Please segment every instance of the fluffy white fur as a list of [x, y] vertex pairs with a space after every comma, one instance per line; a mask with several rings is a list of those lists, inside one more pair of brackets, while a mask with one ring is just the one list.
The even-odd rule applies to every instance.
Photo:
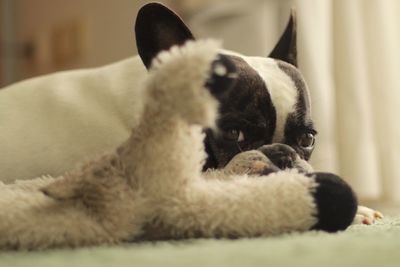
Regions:
[[[100, 157], [58, 178], [45, 177], [0, 187], [0, 247], [32, 249], [59, 246], [91, 245], [135, 240], [150, 239], [197, 237], [244, 237], [265, 236], [294, 231], [305, 231], [316, 223], [316, 208], [311, 195], [317, 185], [312, 177], [307, 177], [295, 170], [278, 172], [265, 176], [237, 175], [227, 171], [219, 171], [212, 175], [202, 173], [201, 169], [205, 154], [203, 150], [201, 126], [213, 126], [217, 115], [217, 102], [204, 86], [210, 70], [211, 63], [216, 57], [219, 45], [210, 41], [197, 41], [161, 54], [157, 59], [141, 91], [143, 107], [138, 125], [126, 142], [113, 152]], [[259, 157], [259, 164], [268, 164], [268, 159], [260, 152], [250, 152]]]

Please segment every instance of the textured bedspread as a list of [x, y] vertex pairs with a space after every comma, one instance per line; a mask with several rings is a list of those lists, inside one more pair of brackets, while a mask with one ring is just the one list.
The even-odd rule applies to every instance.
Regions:
[[55, 267], [68, 266], [83, 266], [87, 267], [96, 266], [138, 266], [142, 267], [151, 266], [169, 266], [173, 267], [210, 266], [269, 266], [273, 267], [282, 266], [364, 266], [400, 266], [400, 215], [398, 216], [389, 216], [372, 226], [359, 225], [350, 227], [347, 231], [335, 234], [330, 234], [319, 232], [311, 232], [300, 234], [293, 234], [272, 238], [247, 239], [235, 240], [194, 240], [174, 242], [140, 243], [126, 245], [122, 246], [55, 250], [35, 252], [0, 252], [0, 267], [25, 266]]

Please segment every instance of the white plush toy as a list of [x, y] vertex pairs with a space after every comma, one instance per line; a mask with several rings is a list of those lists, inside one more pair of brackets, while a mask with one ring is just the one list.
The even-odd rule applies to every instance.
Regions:
[[[334, 231], [346, 228], [351, 222], [356, 212], [357, 202], [351, 188], [335, 175], [323, 173], [308, 174], [297, 170], [276, 171], [262, 151], [250, 151], [238, 154], [224, 170], [208, 173], [201, 172], [205, 157], [202, 127], [213, 127], [217, 116], [218, 98], [223, 96], [225, 90], [229, 90], [234, 78], [216, 88], [212, 85], [224, 74], [214, 68], [229, 65], [218, 53], [218, 44], [213, 41], [190, 41], [180, 47], [175, 46], [169, 51], [160, 53], [153, 63], [145, 82], [138, 93], [143, 101], [139, 124], [128, 140], [112, 153], [101, 156], [58, 178], [44, 177], [0, 186], [0, 247], [10, 249], [35, 249], [52, 247], [109, 244], [127, 241], [189, 238], [194, 237], [253, 237], [274, 235], [288, 232], [315, 229]], [[270, 168], [272, 172], [265, 176], [251, 175], [251, 169]], [[234, 172], [247, 172], [250, 174], [234, 174]]]

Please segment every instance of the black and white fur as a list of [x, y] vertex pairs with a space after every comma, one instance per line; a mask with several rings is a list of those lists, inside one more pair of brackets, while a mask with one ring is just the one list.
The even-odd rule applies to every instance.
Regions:
[[[280, 39], [268, 57], [249, 57], [230, 51], [221, 51], [221, 54], [233, 63], [236, 69], [238, 77], [234, 86], [224, 98], [220, 99], [220, 116], [217, 122], [217, 130], [206, 129], [205, 147], [208, 157], [203, 170], [219, 168], [224, 168], [232, 159], [236, 155], [242, 152], [256, 149], [263, 152], [274, 165], [265, 170], [258, 170], [262, 175], [278, 169], [295, 168], [308, 171], [312, 168], [305, 162], [309, 159], [314, 148], [316, 131], [311, 117], [310, 95], [303, 77], [297, 67], [296, 17], [293, 9], [290, 18], [285, 30]], [[150, 4], [139, 12], [136, 27], [137, 46], [141, 57], [146, 67], [149, 68], [152, 60], [158, 52], [194, 39], [193, 35], [181, 19], [174, 13], [157, 4]], [[372, 222], [376, 219], [382, 217], [380, 213], [361, 206], [356, 217], [356, 222]], [[354, 204], [350, 201], [348, 206], [353, 208]]]
[[[293, 13], [285, 32], [269, 57], [248, 57], [229, 51], [221, 51], [221, 54], [228, 58], [234, 65], [237, 70], [237, 80], [233, 89], [220, 102], [220, 117], [218, 121], [218, 131], [206, 130], [207, 136], [205, 143], [207, 152], [209, 156], [204, 169], [215, 168], [223, 168], [234, 156], [242, 151], [256, 149], [266, 144], [277, 143], [290, 145], [302, 158], [308, 160], [313, 148], [315, 131], [311, 120], [309, 94], [301, 73], [297, 70], [295, 17]], [[151, 4], [139, 11], [136, 27], [137, 47], [145, 66], [149, 68], [152, 60], [160, 51], [165, 50], [174, 45], [182, 44], [186, 41], [194, 39], [193, 35], [177, 15], [156, 4]], [[273, 161], [282, 168], [291, 167], [291, 163], [286, 161], [278, 164], [279, 158], [275, 152]], [[309, 144], [304, 145], [308, 140]]]
[[112, 152], [96, 158], [59, 177], [42, 177], [9, 185], [0, 184], [0, 249], [40, 249], [52, 247], [100, 245], [143, 240], [155, 240], [191, 238], [236, 238], [265, 237], [292, 232], [301, 232], [313, 229], [332, 231], [343, 229], [350, 223], [356, 209], [348, 204], [356, 202], [350, 187], [335, 175], [319, 173], [304, 173], [294, 169], [281, 170], [267, 175], [227, 173], [229, 166], [243, 157], [256, 167], [272, 165], [269, 159], [259, 150], [244, 151], [235, 156], [224, 169], [210, 172], [201, 172], [205, 155], [203, 127], [214, 128], [218, 112], [218, 103], [234, 86], [237, 76], [236, 68], [227, 57], [219, 54], [220, 43], [210, 40], [190, 41], [162, 52], [154, 59], [145, 83], [142, 88], [144, 105], [139, 126], [133, 129], [129, 138]]
[[[140, 94], [135, 88], [140, 86], [146, 73], [141, 61], [149, 68], [153, 59], [159, 52], [184, 43], [194, 38], [191, 32], [177, 15], [160, 4], [153, 3], [145, 6], [139, 11], [136, 24], [136, 38], [140, 58], [136, 57], [104, 67], [96, 69], [73, 71], [41, 77], [15, 84], [0, 91], [0, 146], [2, 150], [0, 157], [0, 179], [7, 182], [17, 179], [27, 179], [47, 174], [56, 176], [71, 168], [78, 162], [115, 147], [128, 138], [131, 128], [136, 126], [139, 120], [141, 107]], [[295, 19], [293, 15], [282, 37], [269, 57], [247, 57], [234, 52], [222, 50], [220, 56], [233, 64], [238, 74], [234, 88], [220, 100], [220, 117], [217, 122], [217, 130], [204, 129], [206, 133], [205, 146], [208, 157], [203, 169], [223, 168], [240, 152], [258, 149], [268, 156], [274, 166], [281, 169], [293, 167], [296, 157], [306, 160], [310, 157], [313, 148], [315, 131], [310, 115], [309, 95], [303, 79], [297, 68]], [[344, 192], [348, 197], [339, 198], [347, 208], [337, 213], [321, 213], [321, 221], [316, 228], [331, 230], [344, 229], [351, 222], [356, 201], [346, 184]], [[321, 187], [315, 194], [321, 210], [329, 210], [321, 207], [330, 199], [329, 191], [330, 183], [323, 181], [335, 180], [334, 184], [341, 180], [330, 174], [321, 174]], [[326, 226], [336, 220], [341, 221], [335, 226]], [[327, 188], [328, 193], [321, 193], [323, 188]], [[21, 130], [22, 124], [25, 130]]]

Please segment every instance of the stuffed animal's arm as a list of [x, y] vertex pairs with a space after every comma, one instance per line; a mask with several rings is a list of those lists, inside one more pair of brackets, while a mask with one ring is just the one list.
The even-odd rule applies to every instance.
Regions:
[[200, 178], [188, 182], [186, 186], [172, 196], [170, 192], [165, 195], [158, 196], [154, 205], [158, 210], [156, 219], [150, 229], [156, 229], [163, 228], [163, 236], [151, 236], [156, 239], [163, 238], [206, 237], [243, 237], [268, 236], [293, 231], [304, 231], [309, 229], [317, 223], [317, 210], [312, 193], [317, 185], [313, 177], [308, 177], [295, 170], [274, 173], [267, 176], [251, 177], [244, 175], [233, 177], [229, 180], [207, 179]]
[[[205, 177], [209, 179], [211, 178], [218, 179], [230, 179], [235, 176], [229, 174], [264, 175], [273, 172], [279, 171], [279, 168], [273, 164], [271, 160], [265, 155], [269, 153], [262, 153], [261, 151], [268, 149], [274, 149], [273, 146], [282, 144], [274, 144], [263, 146], [264, 149], [243, 152], [237, 155], [221, 170], [213, 170], [205, 172]], [[383, 217], [382, 213], [373, 209], [363, 206], [358, 206], [357, 213], [352, 224], [372, 224]], [[314, 168], [306, 161], [302, 159], [297, 155], [293, 163], [293, 168], [305, 173], [312, 173]]]
[[[139, 210], [145, 209], [139, 198], [131, 198], [127, 193], [131, 189], [127, 186], [120, 190], [125, 183], [110, 179], [106, 187], [99, 179], [97, 184], [93, 181], [87, 183], [83, 180], [67, 180], [63, 177], [57, 178], [46, 177], [9, 184], [0, 184], [1, 195], [0, 200], [0, 249], [41, 249], [50, 247], [69, 246], [78, 246], [116, 243], [125, 240], [137, 235], [141, 228], [140, 217], [145, 217]], [[61, 192], [57, 198], [50, 196], [44, 188]], [[83, 195], [78, 194], [67, 196], [75, 186], [77, 194], [82, 191]], [[113, 192], [118, 192], [114, 196]]]

